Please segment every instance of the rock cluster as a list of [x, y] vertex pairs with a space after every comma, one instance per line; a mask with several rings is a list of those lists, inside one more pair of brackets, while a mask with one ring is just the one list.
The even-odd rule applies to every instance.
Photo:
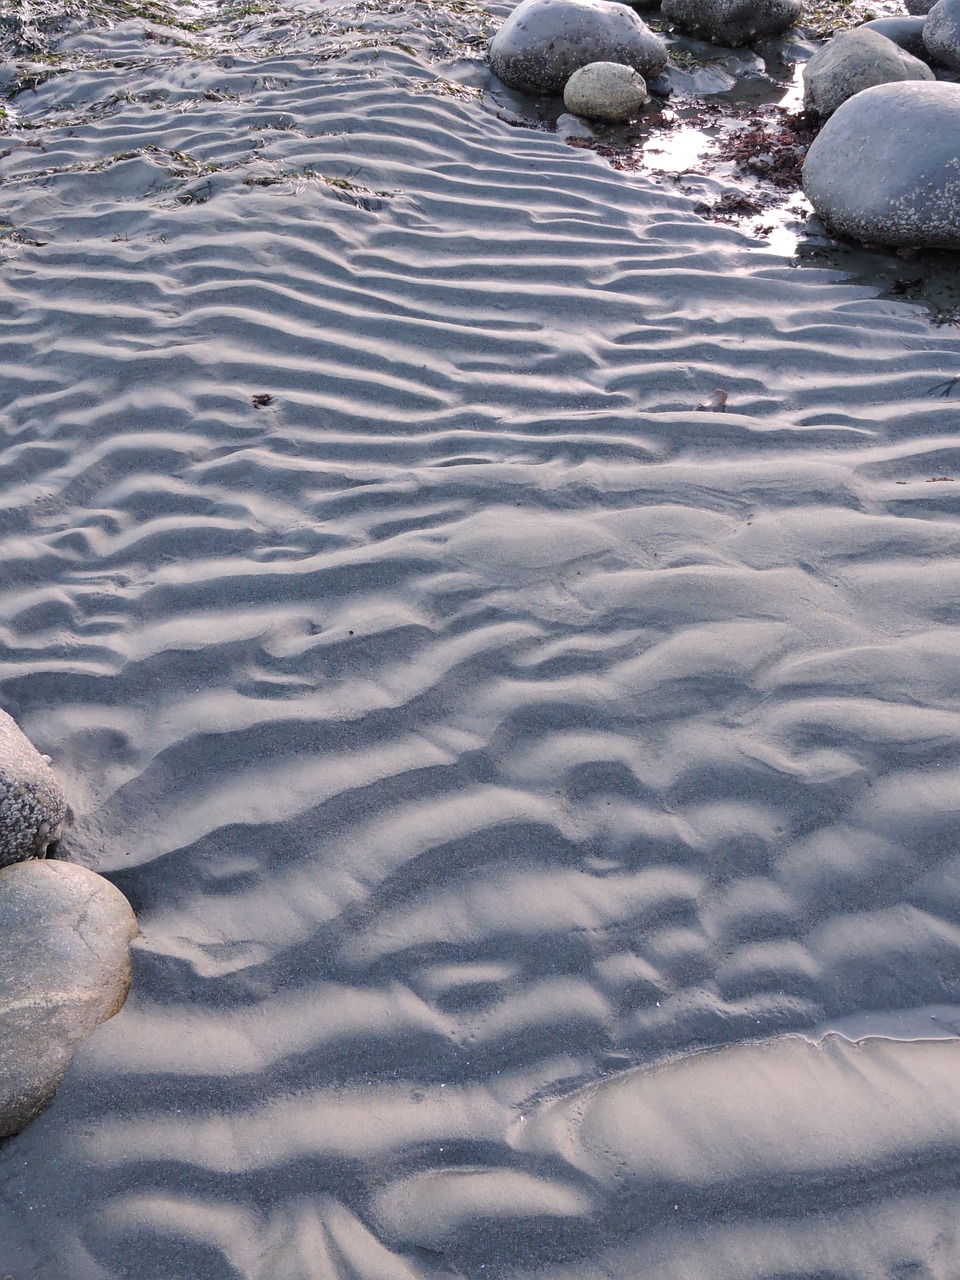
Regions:
[[827, 227], [842, 235], [870, 243], [913, 248], [960, 249], [960, 155], [955, 140], [960, 132], [960, 85], [937, 79], [929, 62], [960, 71], [960, 0], [937, 0], [928, 11], [922, 0], [908, 0], [907, 6], [915, 16], [876, 20], [832, 38], [804, 67], [805, 110], [828, 120], [811, 146], [803, 165], [803, 189]]
[[667, 61], [667, 48], [628, 5], [612, 0], [523, 0], [498, 31], [491, 44], [489, 58], [492, 70], [509, 87], [530, 94], [560, 95], [573, 73], [589, 64], [600, 62], [624, 64], [646, 77], [658, 75]]
[[[826, 121], [803, 162], [803, 188], [819, 216], [836, 233], [867, 242], [902, 247], [960, 249], [960, 153], [954, 141], [960, 134], [960, 85], [936, 78], [930, 62], [960, 72], [960, 0], [905, 0], [912, 16], [879, 18], [834, 37], [816, 52], [804, 68], [804, 109], [809, 119]], [[569, 115], [562, 118], [567, 137], [578, 130], [575, 118], [613, 123], [627, 121], [648, 102], [647, 83], [665, 68], [667, 48], [628, 5], [614, 0], [521, 0], [490, 44], [490, 65], [508, 87], [534, 95], [562, 95]], [[662, 17], [689, 34], [732, 49], [786, 31], [800, 16], [802, 0], [662, 0]], [[669, 92], [664, 79], [652, 85], [655, 93]]]
[[40, 755], [10, 717], [0, 711], [0, 1139], [17, 1133], [51, 1101], [69, 1064], [77, 1042], [122, 1007], [131, 980], [130, 944], [138, 932], [134, 914], [122, 893], [101, 876], [82, 867], [60, 861], [40, 860], [60, 838], [69, 809], [47, 759]]

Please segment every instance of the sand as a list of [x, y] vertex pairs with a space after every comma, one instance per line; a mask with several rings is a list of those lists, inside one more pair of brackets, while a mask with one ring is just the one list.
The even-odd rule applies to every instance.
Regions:
[[[53, 38], [60, 72], [15, 98], [3, 141], [0, 702], [53, 761], [77, 816], [65, 847], [128, 894], [143, 928], [127, 1009], [85, 1043], [51, 1110], [0, 1150], [0, 1272], [21, 1280], [421, 1280], [460, 1275], [544, 1280], [952, 1276], [956, 1269], [960, 939], [958, 588], [960, 584], [960, 333], [932, 322], [922, 282], [892, 297], [891, 279], [956, 279], [952, 260], [837, 251], [781, 255], [746, 228], [704, 220], [681, 182], [626, 171], [518, 117], [481, 62], [490, 19], [470, 5], [272, 9], [186, 30], [139, 19]], [[722, 387], [728, 412], [695, 411]]]

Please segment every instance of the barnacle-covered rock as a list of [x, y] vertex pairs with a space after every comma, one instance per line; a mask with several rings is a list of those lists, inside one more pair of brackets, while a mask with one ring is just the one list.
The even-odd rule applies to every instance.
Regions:
[[907, 80], [870, 87], [845, 100], [829, 119], [809, 149], [803, 165], [803, 189], [817, 213], [834, 232], [869, 243], [914, 248], [960, 249], [960, 162], [956, 142], [960, 125], [960, 84]]
[[60, 840], [67, 817], [68, 807], [62, 790], [46, 758], [40, 754], [7, 713], [0, 710], [0, 868], [30, 858], [44, 857], [50, 846]]

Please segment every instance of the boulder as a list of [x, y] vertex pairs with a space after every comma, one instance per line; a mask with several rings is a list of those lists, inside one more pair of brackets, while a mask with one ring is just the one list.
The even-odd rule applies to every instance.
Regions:
[[651, 100], [643, 77], [631, 67], [623, 64], [606, 62], [594, 62], [580, 68], [569, 79], [564, 90], [564, 103], [568, 110], [576, 115], [590, 119], [613, 123], [626, 121]]
[[69, 1064], [77, 1042], [122, 1007], [131, 981], [130, 945], [138, 930], [134, 914], [124, 895], [107, 880], [86, 868], [60, 861], [25, 861], [0, 869], [0, 1138], [17, 1133], [51, 1101]]
[[801, 13], [801, 0], [663, 0], [661, 11], [664, 18], [688, 33], [718, 45], [734, 48], [747, 44], [760, 37], [780, 34], [796, 22]]
[[0, 868], [27, 858], [45, 857], [49, 846], [60, 840], [69, 810], [64, 795], [47, 759], [39, 753], [7, 713], [0, 711]]
[[928, 66], [902, 49], [885, 36], [862, 27], [841, 33], [830, 40], [818, 50], [804, 67], [804, 109], [808, 112], [823, 117], [829, 116], [848, 98], [874, 85], [909, 80], [933, 81], [935, 77]]
[[667, 48], [630, 7], [615, 0], [523, 0], [499, 29], [491, 44], [489, 58], [492, 71], [509, 87], [531, 94], [560, 94], [574, 71], [592, 62], [612, 62], [628, 65], [645, 76], [657, 75], [667, 61]]
[[960, 0], [938, 0], [928, 11], [923, 28], [923, 40], [929, 55], [934, 61], [954, 70], [960, 70]]
[[924, 16], [898, 16], [875, 19], [862, 24], [858, 30], [871, 30], [883, 35], [905, 51], [922, 60], [928, 56], [923, 37]]
[[831, 116], [811, 146], [803, 166], [803, 189], [823, 221], [837, 232], [857, 240], [895, 246], [960, 249], [960, 160], [956, 140], [960, 132], [960, 85], [940, 82], [909, 81], [872, 87], [848, 99]]
[[905, 0], [905, 4], [908, 14], [916, 16], [923, 16], [928, 13], [935, 0]]

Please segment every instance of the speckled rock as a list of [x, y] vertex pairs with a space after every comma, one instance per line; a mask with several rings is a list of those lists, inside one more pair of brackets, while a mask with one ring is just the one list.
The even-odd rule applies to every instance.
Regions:
[[862, 24], [858, 30], [872, 30], [885, 36], [907, 52], [920, 59], [927, 59], [927, 52], [923, 39], [924, 16], [898, 16], [875, 19]]
[[936, 0], [904, 0], [908, 14], [916, 16], [918, 15], [922, 16], [927, 14], [935, 1]]
[[810, 148], [803, 166], [803, 188], [818, 214], [832, 229], [855, 240], [897, 246], [960, 249], [960, 153], [955, 142], [960, 133], [960, 84], [910, 81], [873, 87], [847, 100], [829, 119]]
[[925, 46], [932, 60], [954, 70], [960, 70], [960, 0], [938, 0], [928, 11], [923, 28], [923, 38]]
[[613, 62], [627, 65], [647, 77], [658, 74], [667, 62], [667, 47], [627, 5], [611, 0], [523, 0], [499, 29], [491, 44], [489, 58], [492, 71], [509, 87], [531, 94], [561, 94], [572, 73], [592, 62]]
[[911, 80], [933, 81], [935, 77], [929, 67], [877, 32], [862, 27], [838, 34], [818, 50], [804, 67], [804, 110], [822, 117], [830, 116], [846, 99], [874, 85]]
[[581, 117], [613, 123], [627, 121], [650, 100], [644, 79], [637, 70], [623, 64], [604, 62], [595, 62], [582, 67], [571, 76], [564, 89], [564, 103], [569, 111]]
[[17, 1133], [51, 1101], [68, 1067], [77, 1042], [122, 1007], [130, 984], [130, 944], [138, 932], [134, 914], [124, 895], [107, 880], [86, 868], [60, 861], [26, 861], [0, 870], [0, 1138]]
[[62, 790], [46, 758], [39, 753], [7, 713], [0, 711], [0, 867], [29, 858], [44, 857], [49, 846], [61, 839], [68, 809]]
[[662, 0], [661, 13], [665, 19], [690, 34], [726, 47], [735, 48], [747, 44], [760, 37], [780, 34], [796, 22], [801, 12], [801, 0]]

